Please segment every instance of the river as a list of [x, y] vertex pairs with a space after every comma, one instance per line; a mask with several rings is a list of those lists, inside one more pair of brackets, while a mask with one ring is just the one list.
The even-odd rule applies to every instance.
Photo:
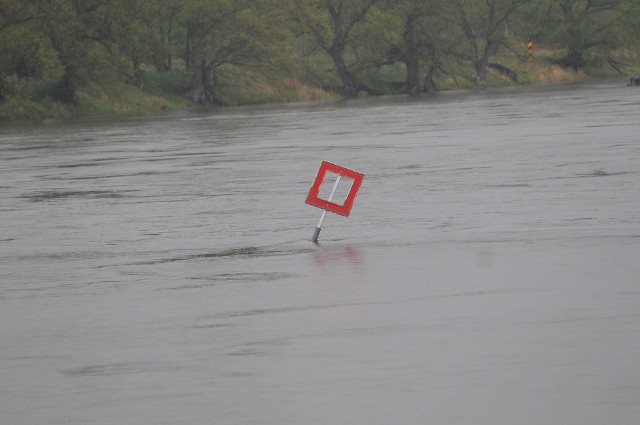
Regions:
[[[124, 118], [0, 124], [0, 422], [7, 425], [344, 424], [633, 425], [640, 414], [640, 90], [618, 79], [571, 84], [439, 93], [421, 97], [383, 97], [345, 101], [230, 108], [206, 112], [179, 112]], [[310, 241], [322, 211], [303, 202], [322, 159], [366, 174], [349, 218], [328, 214], [317, 246]]]

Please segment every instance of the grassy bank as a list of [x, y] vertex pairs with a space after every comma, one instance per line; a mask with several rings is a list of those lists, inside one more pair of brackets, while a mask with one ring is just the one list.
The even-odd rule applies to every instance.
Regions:
[[[173, 110], [183, 110], [202, 107], [190, 101], [182, 95], [188, 85], [188, 75], [183, 71], [162, 72], [147, 71], [142, 84], [138, 86], [117, 82], [91, 83], [77, 91], [76, 105], [70, 106], [53, 101], [50, 95], [54, 82], [10, 79], [3, 84], [12, 88], [0, 105], [0, 121], [13, 120], [135, 114]], [[266, 77], [249, 71], [231, 67], [220, 69], [216, 96], [224, 106], [339, 99], [339, 81], [333, 72], [331, 64], [319, 58], [311, 58], [307, 65], [308, 73], [302, 78], [276, 76]], [[492, 58], [491, 63], [497, 65], [489, 69], [487, 86], [496, 87], [524, 84], [541, 84], [571, 82], [597, 78], [640, 74], [640, 60], [637, 55], [626, 52], [614, 52], [612, 60], [594, 60], [590, 66], [578, 71], [563, 68], [556, 64], [561, 54], [551, 49], [538, 48], [532, 61], [511, 52]], [[394, 93], [394, 88], [402, 85], [404, 78], [404, 67], [400, 64], [385, 66], [365, 77], [369, 82], [387, 93]], [[462, 69], [439, 75], [436, 82], [440, 90], [468, 89], [474, 87], [472, 81], [464, 76], [469, 68]]]

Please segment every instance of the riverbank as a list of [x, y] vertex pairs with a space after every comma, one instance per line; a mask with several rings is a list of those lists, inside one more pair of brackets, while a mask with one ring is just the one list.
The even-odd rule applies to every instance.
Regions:
[[[116, 81], [89, 84], [77, 91], [77, 105], [66, 105], [55, 101], [47, 95], [53, 82], [15, 80], [13, 94], [0, 102], [0, 121], [51, 119], [61, 119], [84, 116], [111, 116], [150, 113], [163, 111], [197, 109], [203, 107], [182, 96], [189, 81], [186, 72], [179, 70], [168, 72], [147, 71], [139, 86]], [[216, 95], [220, 106], [231, 106], [274, 103], [326, 100], [341, 98], [338, 90], [339, 82], [332, 72], [330, 64], [323, 64], [311, 70], [303, 77], [267, 77], [248, 71], [229, 67], [220, 73]], [[596, 63], [579, 71], [564, 68], [556, 64], [557, 51], [540, 49], [532, 61], [511, 53], [493, 58], [489, 68], [487, 87], [498, 87], [532, 84], [567, 83], [597, 78], [640, 75], [640, 64], [635, 57], [626, 57], [622, 54], [613, 55], [616, 59]], [[404, 68], [397, 64], [383, 67], [368, 77], [385, 94], [398, 94], [397, 88], [404, 83]], [[439, 75], [436, 81], [439, 90], [471, 89], [475, 87], [469, 78], [462, 77], [464, 69], [444, 75]]]

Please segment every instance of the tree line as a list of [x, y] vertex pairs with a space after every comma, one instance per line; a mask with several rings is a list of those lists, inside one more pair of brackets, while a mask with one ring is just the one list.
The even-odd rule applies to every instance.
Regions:
[[145, 70], [164, 72], [180, 70], [188, 77], [183, 94], [195, 102], [207, 104], [217, 103], [219, 69], [230, 66], [263, 74], [305, 76], [318, 57], [331, 66], [343, 96], [352, 97], [363, 91], [374, 95], [382, 91], [366, 77], [384, 66], [399, 65], [404, 69], [405, 80], [393, 89], [397, 92], [416, 93], [436, 90], [438, 77], [451, 74], [468, 78], [479, 88], [487, 84], [487, 71], [491, 66], [508, 72], [508, 68], [489, 61], [503, 49], [509, 49], [526, 60], [526, 39], [532, 38], [539, 44], [553, 45], [564, 53], [556, 61], [563, 67], [580, 69], [595, 61], [607, 61], [613, 68], [623, 65], [611, 52], [639, 50], [640, 0], [206, 0], [0, 0], [0, 103], [25, 81], [43, 81], [42, 88], [56, 101], [73, 105], [79, 88], [91, 81], [107, 82], [117, 80], [143, 87]]

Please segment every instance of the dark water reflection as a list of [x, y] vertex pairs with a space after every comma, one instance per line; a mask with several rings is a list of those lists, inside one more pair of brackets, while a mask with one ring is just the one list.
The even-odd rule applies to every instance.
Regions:
[[[640, 416], [640, 129], [637, 118], [640, 93], [617, 80], [583, 84], [450, 93], [418, 98], [395, 97], [336, 102], [226, 109], [214, 112], [32, 124], [3, 124], [0, 130], [0, 421], [12, 424], [210, 424], [331, 424], [476, 424], [635, 424]], [[350, 218], [328, 215], [317, 247], [309, 241], [321, 212], [303, 203], [318, 166], [323, 158], [367, 174]]]

